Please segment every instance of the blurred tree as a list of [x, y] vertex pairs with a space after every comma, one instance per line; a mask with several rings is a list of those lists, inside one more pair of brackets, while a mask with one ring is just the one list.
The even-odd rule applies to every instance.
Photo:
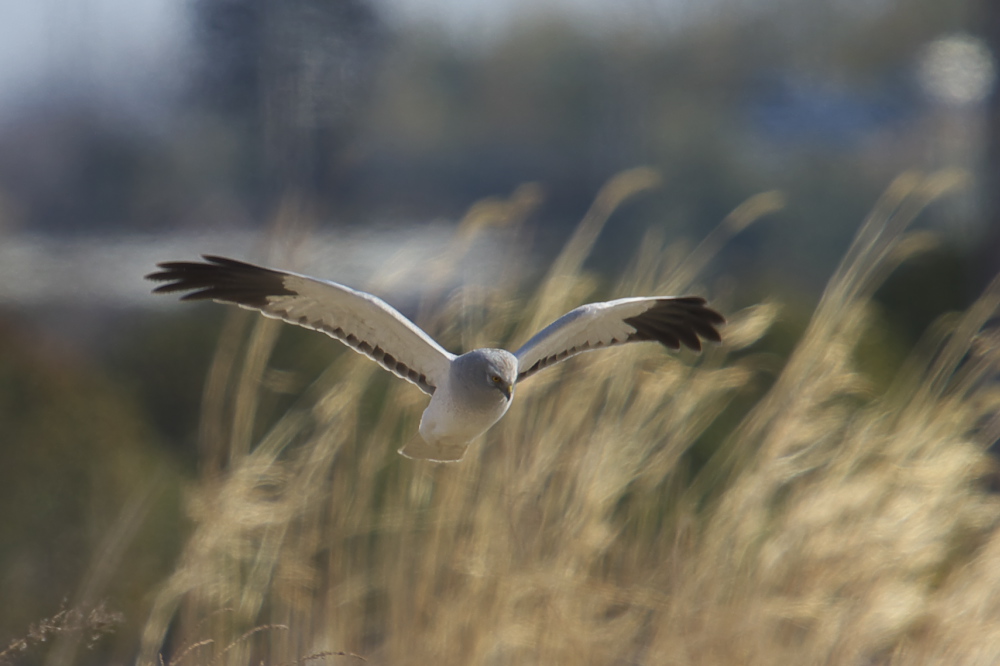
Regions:
[[250, 175], [264, 183], [262, 204], [272, 207], [276, 199], [290, 193], [301, 195], [309, 203], [322, 206], [334, 202], [342, 192], [341, 169], [351, 140], [352, 124], [377, 67], [384, 36], [381, 22], [365, 0], [199, 0], [195, 8], [202, 63], [194, 90], [206, 108], [224, 117], [241, 141], [258, 148], [250, 157], [257, 163], [256, 174]]
[[0, 184], [11, 204], [18, 212], [19, 222], [33, 231], [66, 234], [84, 234], [112, 230], [146, 231], [167, 226], [184, 215], [192, 191], [186, 188], [180, 164], [171, 158], [167, 142], [160, 137], [152, 137], [110, 115], [106, 110], [98, 111], [73, 101], [42, 107], [11, 122], [0, 135]]

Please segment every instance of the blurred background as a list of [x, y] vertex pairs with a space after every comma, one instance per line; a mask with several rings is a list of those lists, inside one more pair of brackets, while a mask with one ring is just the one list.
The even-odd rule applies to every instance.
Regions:
[[[621, 273], [651, 228], [669, 239], [695, 244], [749, 196], [781, 189], [788, 205], [741, 233], [719, 256], [706, 277], [734, 306], [771, 298], [788, 303], [782, 322], [764, 344], [784, 353], [856, 230], [890, 180], [907, 169], [962, 168], [971, 176], [963, 194], [934, 203], [918, 224], [937, 233], [938, 246], [894, 274], [877, 295], [882, 345], [870, 352], [887, 374], [937, 314], [967, 306], [1000, 267], [1000, 106], [997, 94], [1000, 6], [992, 0], [624, 0], [187, 0], [12, 0], [0, 8], [0, 425], [0, 645], [89, 589], [99, 589], [132, 628], [141, 626], [155, 586], [170, 571], [186, 530], [181, 508], [184, 486], [198, 475], [197, 427], [202, 388], [224, 309], [179, 306], [173, 298], [153, 297], [142, 277], [156, 261], [193, 258], [202, 251], [280, 264], [363, 287], [390, 264], [413, 275], [409, 288], [382, 294], [406, 311], [418, 291], [421, 263], [434, 258], [470, 205], [487, 197], [528, 197], [527, 242], [514, 256], [535, 273], [553, 257], [609, 178], [634, 166], [653, 167], [663, 183], [616, 210], [587, 266], [599, 276]], [[336, 350], [322, 340], [286, 349], [287, 364], [319, 373]], [[489, 246], [469, 265], [465, 279], [489, 281]], [[267, 240], [278, 235], [291, 250], [269, 256]]]

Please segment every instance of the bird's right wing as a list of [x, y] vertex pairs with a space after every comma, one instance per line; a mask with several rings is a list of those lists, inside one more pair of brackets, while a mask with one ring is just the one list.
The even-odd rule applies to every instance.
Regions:
[[701, 350], [701, 338], [717, 342], [722, 339], [715, 327], [726, 322], [722, 315], [708, 307], [704, 298], [691, 296], [679, 297], [651, 297], [627, 298], [581, 306], [564, 315], [534, 336], [515, 353], [519, 366], [518, 382], [540, 370], [582, 352], [638, 341], [657, 341], [670, 349], [679, 349], [682, 345], [697, 351]]
[[270, 269], [222, 257], [205, 255], [205, 262], [168, 262], [158, 264], [160, 271], [146, 275], [149, 280], [167, 282], [153, 290], [157, 293], [187, 291], [182, 300], [213, 300], [259, 311], [266, 316], [325, 333], [374, 360], [387, 370], [413, 383], [430, 395], [446, 377], [453, 356], [426, 333], [382, 300], [372, 295], [329, 281], [324, 281], [293, 273]]

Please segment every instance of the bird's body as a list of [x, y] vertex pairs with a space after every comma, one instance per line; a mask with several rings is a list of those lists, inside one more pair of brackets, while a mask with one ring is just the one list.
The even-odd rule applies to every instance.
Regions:
[[[513, 354], [501, 349], [478, 349], [456, 358], [444, 380], [434, 393], [421, 418], [419, 429], [420, 438], [415, 438], [399, 451], [405, 455], [417, 458], [431, 458], [440, 461], [444, 458], [460, 460], [468, 444], [483, 434], [503, 416], [510, 406], [517, 375], [517, 359]], [[500, 382], [493, 382], [492, 377], [500, 378]], [[430, 444], [426, 449], [422, 444]]]
[[682, 345], [700, 351], [702, 339], [721, 341], [716, 327], [725, 321], [699, 297], [640, 297], [584, 305], [556, 320], [513, 353], [500, 349], [482, 348], [457, 356], [445, 350], [437, 342], [381, 299], [339, 284], [219, 257], [205, 256], [205, 262], [171, 262], [159, 264], [161, 270], [146, 277], [167, 283], [155, 288], [155, 292], [189, 291], [181, 300], [212, 299], [260, 311], [264, 315], [323, 332], [334, 337], [432, 396], [421, 418], [418, 435], [399, 451], [408, 457], [445, 462], [461, 460], [469, 444], [493, 426], [508, 411], [518, 382], [550, 365], [583, 352], [631, 342], [655, 340], [674, 350]]

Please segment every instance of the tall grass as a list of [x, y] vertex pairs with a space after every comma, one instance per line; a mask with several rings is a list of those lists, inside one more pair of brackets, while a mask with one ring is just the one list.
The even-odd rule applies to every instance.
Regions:
[[[993, 663], [1000, 652], [1000, 539], [997, 498], [983, 484], [994, 465], [984, 449], [1000, 435], [1000, 395], [992, 382], [1000, 356], [997, 335], [981, 330], [1000, 302], [997, 283], [967, 312], [939, 322], [884, 394], [874, 394], [853, 354], [866, 332], [871, 294], [888, 271], [928, 241], [904, 230], [925, 204], [958, 184], [951, 173], [900, 177], [880, 201], [831, 281], [805, 334], [771, 389], [718, 447], [716, 457], [695, 477], [681, 460], [736, 395], [752, 386], [761, 364], [746, 350], [765, 333], [777, 310], [770, 303], [730, 313], [723, 344], [699, 356], [666, 354], [657, 345], [637, 345], [571, 360], [524, 383], [510, 412], [458, 465], [438, 465], [401, 459], [394, 451], [415, 429], [426, 397], [353, 353], [341, 355], [284, 415], [261, 432], [258, 411], [278, 324], [235, 312], [207, 382], [203, 435], [207, 460], [226, 460], [222, 474], [208, 473], [189, 498], [195, 528], [176, 571], [159, 593], [143, 637], [142, 664], [284, 664], [343, 660], [385, 664], [870, 664]], [[581, 267], [606, 219], [622, 200], [656, 183], [654, 173], [636, 169], [610, 181], [550, 272], [531, 291], [517, 274], [497, 275], [490, 288], [431, 291], [418, 322], [448, 343], [465, 347], [521, 342], [529, 331], [586, 300], [604, 295]], [[683, 252], [650, 234], [629, 274], [607, 290], [615, 296], [688, 292], [700, 268], [726, 236], [781, 205], [779, 196], [767, 193], [737, 210], [700, 248]], [[522, 192], [510, 202], [476, 208], [428, 278], [440, 280], [476, 234], [488, 226], [515, 235], [533, 197]]]

